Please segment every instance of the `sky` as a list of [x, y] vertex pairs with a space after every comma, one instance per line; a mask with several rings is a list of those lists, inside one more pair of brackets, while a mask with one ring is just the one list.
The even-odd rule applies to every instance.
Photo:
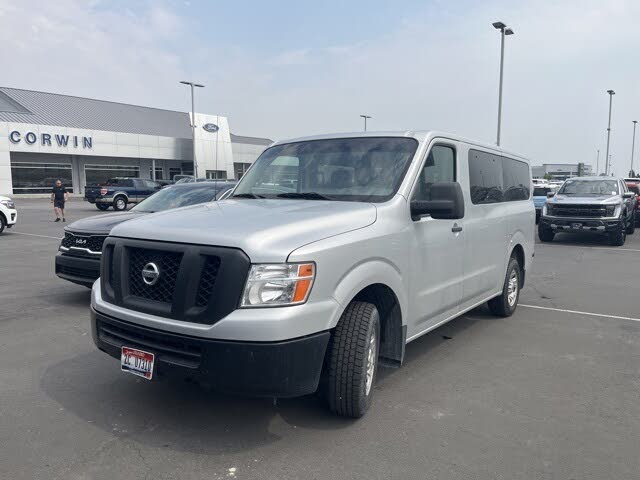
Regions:
[[[233, 133], [277, 139], [331, 132], [362, 130], [361, 114], [371, 115], [369, 130], [444, 130], [489, 143], [495, 142], [500, 49], [500, 35], [490, 24], [500, 19], [516, 32], [506, 39], [502, 147], [529, 157], [533, 164], [585, 162], [594, 166], [600, 149], [600, 171], [604, 169], [609, 88], [614, 90], [610, 155], [615, 174], [626, 175], [630, 167], [633, 121], [640, 118], [640, 0], [591, 0], [379, 1], [182, 1], [0, 0], [0, 85], [88, 97], [182, 111], [190, 110], [189, 90], [177, 82], [190, 79], [206, 86], [196, 92], [196, 111], [227, 116]], [[640, 127], [636, 144], [636, 166], [640, 168]]]

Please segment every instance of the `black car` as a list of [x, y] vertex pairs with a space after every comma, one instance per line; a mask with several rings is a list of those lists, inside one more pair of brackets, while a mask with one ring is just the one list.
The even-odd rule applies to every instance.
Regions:
[[59, 252], [55, 258], [55, 273], [61, 278], [90, 288], [95, 280], [100, 277], [100, 263], [103, 243], [113, 227], [121, 223], [147, 214], [165, 210], [214, 201], [225, 197], [235, 185], [235, 182], [212, 182], [190, 183], [170, 186], [161, 190], [143, 201], [127, 212], [99, 215], [74, 222], [65, 228], [65, 235], [59, 247]]

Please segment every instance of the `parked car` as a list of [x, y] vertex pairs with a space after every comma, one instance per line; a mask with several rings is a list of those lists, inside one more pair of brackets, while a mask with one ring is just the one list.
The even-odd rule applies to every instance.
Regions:
[[161, 188], [160, 184], [152, 180], [137, 178], [122, 178], [118, 177], [107, 180], [105, 183], [98, 185], [89, 185], [85, 186], [85, 200], [95, 205], [100, 210], [106, 210], [110, 207], [117, 211], [125, 210], [128, 204], [133, 203], [138, 203], [153, 194]]
[[16, 224], [17, 220], [17, 210], [14, 201], [10, 198], [6, 196], [0, 195], [0, 235], [4, 230], [6, 228], [12, 228]]
[[640, 178], [626, 178], [625, 181], [627, 187], [629, 191], [635, 194], [636, 198], [635, 221], [636, 225], [640, 227]]
[[541, 241], [550, 243], [557, 232], [587, 232], [602, 233], [607, 235], [612, 245], [620, 246], [625, 243], [627, 234], [633, 234], [635, 229], [635, 219], [636, 199], [634, 193], [628, 190], [625, 183], [621, 178], [599, 177], [577, 177], [566, 180], [561, 188], [555, 193], [549, 193], [550, 197], [544, 205], [538, 227], [538, 234]]
[[99, 349], [120, 360], [120, 369], [150, 380], [173, 375], [196, 378], [223, 392], [272, 397], [291, 397], [312, 393], [320, 387], [332, 411], [342, 416], [363, 416], [371, 401], [378, 362], [400, 367], [404, 358], [405, 344], [488, 300], [492, 312], [503, 317], [513, 314], [533, 256], [535, 211], [530, 193], [530, 168], [527, 160], [490, 145], [467, 141], [454, 135], [429, 132], [402, 132], [395, 134], [329, 135], [276, 143], [264, 151], [225, 201], [146, 216], [115, 226], [104, 244], [101, 278], [92, 289], [91, 313], [93, 339]]
[[55, 258], [55, 272], [61, 278], [88, 287], [99, 277], [103, 243], [113, 227], [123, 222], [152, 213], [196, 204], [210, 202], [227, 193], [233, 185], [225, 182], [220, 183], [176, 185], [165, 188], [135, 206], [128, 212], [122, 212], [96, 216], [76, 221], [65, 228], [65, 235], [59, 247], [59, 252]]
[[534, 185], [533, 194], [533, 199], [534, 205], [536, 212], [536, 225], [538, 222], [541, 214], [542, 208], [546, 202], [548, 197], [548, 194], [556, 191], [557, 187], [546, 184], [542, 184], [538, 185]]

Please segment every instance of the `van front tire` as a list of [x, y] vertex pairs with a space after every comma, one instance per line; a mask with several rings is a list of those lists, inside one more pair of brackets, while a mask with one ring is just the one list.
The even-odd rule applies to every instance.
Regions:
[[370, 406], [377, 369], [379, 345], [380, 325], [379, 314], [375, 305], [367, 302], [354, 301], [349, 304], [338, 323], [330, 341], [327, 356], [326, 372], [327, 380], [325, 389], [330, 410], [340, 416], [359, 418], [363, 416]]
[[517, 307], [519, 299], [522, 272], [519, 264], [515, 257], [511, 257], [509, 262], [505, 279], [503, 286], [502, 294], [488, 301], [488, 306], [491, 312], [495, 315], [503, 317], [509, 317], [514, 313]]

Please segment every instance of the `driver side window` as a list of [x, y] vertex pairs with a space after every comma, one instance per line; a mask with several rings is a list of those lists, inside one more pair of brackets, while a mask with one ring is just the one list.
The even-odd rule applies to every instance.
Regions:
[[453, 147], [444, 145], [435, 145], [430, 150], [419, 176], [418, 181], [413, 197], [414, 200], [422, 200], [426, 201], [431, 200], [431, 184], [438, 182], [451, 182], [455, 181], [455, 150]]

